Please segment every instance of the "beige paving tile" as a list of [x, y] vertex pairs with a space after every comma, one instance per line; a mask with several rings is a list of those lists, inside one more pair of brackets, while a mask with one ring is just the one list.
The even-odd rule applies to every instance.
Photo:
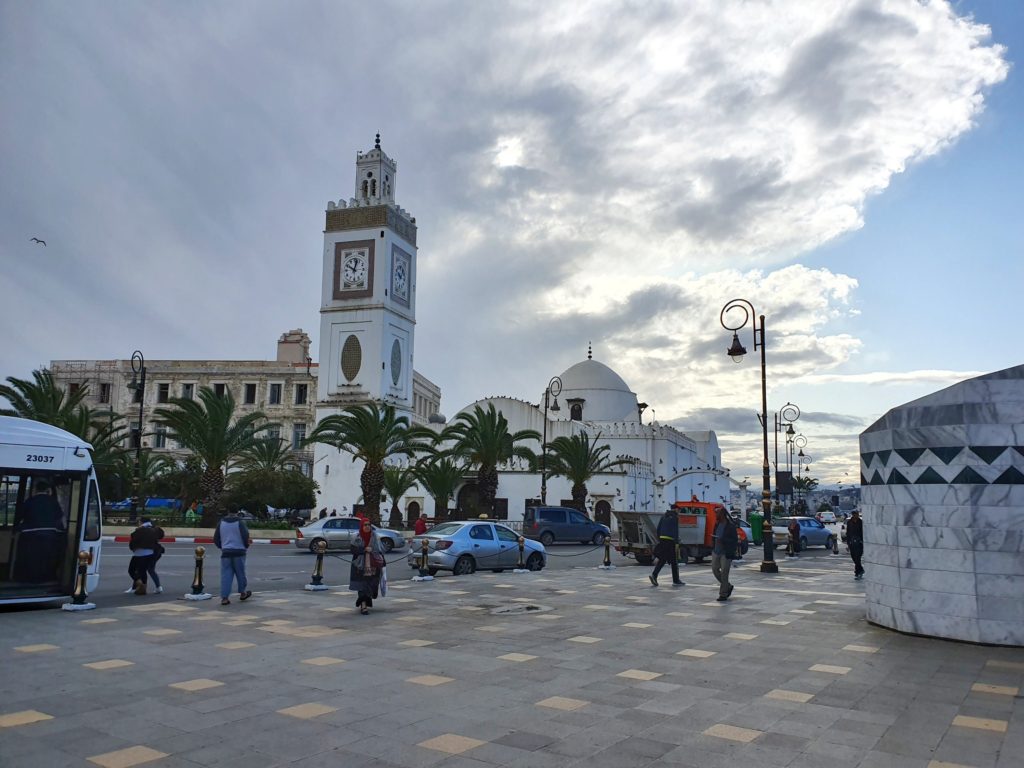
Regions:
[[524, 662], [533, 660], [539, 657], [532, 655], [513, 652], [499, 656], [498, 659], [513, 662]]
[[316, 666], [326, 666], [345, 663], [345, 660], [327, 656], [321, 656], [302, 660], [301, 663]]
[[993, 668], [1006, 669], [1020, 671], [1024, 671], [1024, 663], [991, 659], [986, 662], [986, 667]]
[[54, 719], [51, 715], [35, 710], [26, 710], [0, 715], [0, 728], [16, 727], [44, 721]]
[[406, 679], [406, 682], [427, 686], [436, 686], [445, 684], [454, 681], [454, 678], [437, 675], [426, 674]]
[[220, 687], [224, 685], [222, 682], [210, 679], [199, 678], [196, 679], [170, 684], [169, 687], [185, 691], [192, 692], [204, 690], [211, 688]]
[[193, 620], [203, 621], [216, 620], [221, 618], [220, 614], [214, 613], [207, 613], [189, 617]]
[[743, 641], [747, 641], [752, 640], [758, 637], [758, 635], [754, 634], [734, 632], [731, 632], [724, 635], [725, 638]]
[[179, 630], [167, 628], [154, 628], [156, 629], [145, 630], [143, 634], [151, 636], [169, 636], [183, 633]]
[[790, 613], [805, 615], [811, 615], [817, 612], [813, 610], [797, 609], [791, 609]]
[[714, 607], [718, 608], [725, 607], [727, 603], [723, 601], [721, 602], [716, 600], [716, 601], [703, 602], [701, 605], [709, 607]]
[[315, 703], [308, 703], [277, 710], [277, 713], [300, 719], [312, 719], [338, 710], [337, 708], [314, 702]]
[[554, 696], [537, 702], [535, 705], [543, 707], [567, 711], [573, 711], [582, 708], [591, 702], [588, 701], [558, 696]]
[[1008, 723], [1004, 720], [982, 718], [959, 715], [954, 718], [952, 726], [1002, 733], [1007, 732]]
[[642, 596], [626, 596], [625, 599], [633, 602], [640, 603], [646, 603], [650, 602], [650, 598]]
[[266, 604], [285, 604], [291, 602], [291, 599], [283, 598], [276, 598], [262, 601]]
[[88, 663], [83, 664], [84, 667], [97, 670], [106, 670], [120, 668], [134, 665], [134, 662], [118, 659], [110, 659], [112, 660], [107, 660]]
[[419, 743], [417, 746], [449, 754], [461, 754], [475, 748], [486, 744], [487, 742], [476, 739], [455, 734], [447, 733]]
[[694, 614], [691, 612], [686, 612], [672, 611], [674, 612], [669, 612], [665, 614], [667, 616], [683, 618], [684, 617], [692, 617]]
[[499, 624], [495, 625], [487, 625], [475, 627], [475, 630], [485, 632], [495, 633], [499, 633], [507, 630], [509, 628], [507, 626]]
[[629, 622], [622, 624], [623, 627], [632, 628], [648, 628], [653, 625], [647, 623], [633, 622]]
[[[497, 584], [494, 588], [508, 589], [512, 589], [516, 588], [515, 585], [505, 584]], [[459, 594], [468, 594], [465, 592], [459, 592]], [[457, 594], [454, 591], [448, 594]]]
[[581, 635], [568, 638], [567, 641], [572, 642], [586, 644], [592, 644], [596, 643], [601, 642], [601, 638], [594, 637], [590, 636]]
[[563, 589], [559, 589], [554, 591], [558, 594], [576, 594], [578, 590]]
[[291, 620], [276, 619], [274, 620], [268, 620], [261, 623], [267, 626], [284, 626], [291, 625], [295, 624], [295, 621]]
[[994, 685], [979, 683], [974, 683], [971, 689], [974, 692], [1011, 696], [1016, 697], [1019, 693], [1019, 687]]
[[715, 652], [697, 649], [685, 649], [678, 652], [675, 654], [694, 658], [708, 658], [716, 654]]
[[105, 768], [128, 768], [161, 759], [169, 755], [144, 746], [135, 746], [87, 758], [88, 761]]
[[972, 768], [972, 766], [956, 763], [942, 761], [932, 760], [928, 762], [927, 768]]
[[224, 649], [233, 650], [255, 647], [254, 643], [242, 641], [231, 641], [222, 643], [216, 645], [216, 647]]
[[436, 644], [435, 641], [424, 640], [420, 639], [411, 639], [409, 640], [399, 642], [397, 645], [409, 647], [424, 647]]
[[419, 623], [429, 621], [428, 617], [417, 615], [406, 615], [404, 616], [397, 617], [397, 620], [400, 621], [412, 623]]
[[235, 619], [231, 620], [222, 622], [223, 625], [228, 626], [249, 626], [253, 625], [254, 621], [250, 619]]
[[822, 664], [815, 664], [809, 668], [809, 671], [820, 672], [841, 675], [845, 675], [850, 672], [851, 668], [850, 667]]
[[458, 610], [461, 610], [469, 612], [478, 612], [486, 610], [481, 607], [477, 606], [458, 606]]
[[781, 689], [775, 689], [765, 694], [765, 698], [794, 702], [805, 703], [809, 701], [813, 698], [813, 694], [806, 693]]
[[734, 726], [725, 724], [716, 724], [705, 730], [702, 734], [728, 740], [746, 743], [751, 742], [761, 735], [764, 735], [762, 731]]
[[843, 650], [861, 653], [877, 653], [881, 648], [874, 646], [861, 645], [853, 644], [850, 644], [843, 646]]
[[417, 602], [417, 600], [413, 598], [390, 597], [388, 602], [397, 603], [410, 603]]
[[615, 676], [632, 679], [647, 681], [653, 680], [664, 675], [654, 672], [636, 669], [630, 669], [619, 673]]
[[583, 607], [588, 610], [593, 610], [598, 611], [609, 610], [610, 606], [606, 605], [594, 604], [588, 604]]
[[550, 613], [537, 613], [533, 615], [535, 619], [548, 621], [553, 620], [557, 620], [563, 618], [561, 615]]
[[446, 594], [453, 595], [462, 595], [469, 594], [469, 592], [464, 590], [447, 590]]
[[38, 644], [34, 644], [15, 647], [14, 650], [23, 653], [34, 653], [50, 651], [59, 649], [59, 646], [49, 644], [42, 643]]
[[533, 598], [519, 597], [510, 599], [513, 602], [521, 602], [528, 603], [533, 602]]
[[87, 619], [82, 621], [83, 624], [94, 625], [98, 624], [113, 623], [118, 621], [117, 619], [106, 617], [102, 618]]
[[765, 619], [760, 622], [761, 624], [779, 626], [785, 626], [790, 624], [792, 622], [785, 620], [769, 619]]
[[592, 585], [593, 587], [598, 588], [612, 588], [613, 585], [609, 584], [605, 584], [601, 583], [602, 584], [596, 584]]

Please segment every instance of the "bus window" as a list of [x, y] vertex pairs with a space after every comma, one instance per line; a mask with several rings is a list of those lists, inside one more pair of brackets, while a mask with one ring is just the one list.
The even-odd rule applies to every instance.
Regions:
[[97, 541], [100, 537], [100, 502], [96, 482], [89, 482], [89, 493], [86, 508], [84, 527], [84, 541]]

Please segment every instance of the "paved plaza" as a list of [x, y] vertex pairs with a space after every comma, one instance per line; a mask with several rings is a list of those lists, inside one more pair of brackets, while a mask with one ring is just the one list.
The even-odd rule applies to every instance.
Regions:
[[736, 590], [730, 603], [720, 603], [707, 565], [683, 568], [687, 587], [649, 586], [646, 568], [631, 566], [605, 571], [589, 567], [527, 574], [489, 573], [417, 583], [406, 581], [407, 568], [396, 567], [389, 595], [368, 618], [358, 615], [344, 586], [325, 593], [266, 588], [245, 604], [188, 603], [169, 593], [76, 614], [37, 609], [0, 614], [4, 647], [0, 701], [0, 762], [4, 768], [66, 766], [205, 766], [238, 767], [302, 766], [484, 768], [488, 766], [622, 768], [637, 766], [756, 766], [900, 768], [1018, 768], [1024, 764], [1024, 721], [1019, 693], [1024, 679], [1024, 651], [915, 638], [872, 626], [864, 620], [863, 584], [852, 580], [849, 558], [821, 554], [780, 562], [782, 574], [763, 577], [751, 555], [733, 571]]

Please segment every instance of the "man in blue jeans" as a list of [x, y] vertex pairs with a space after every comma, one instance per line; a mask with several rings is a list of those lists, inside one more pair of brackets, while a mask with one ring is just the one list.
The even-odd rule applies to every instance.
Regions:
[[244, 522], [240, 520], [233, 510], [220, 520], [215, 532], [214, 543], [221, 551], [221, 605], [228, 605], [233, 579], [237, 579], [240, 600], [245, 601], [253, 595], [248, 589], [245, 571], [245, 562], [247, 550], [251, 543], [249, 532]]

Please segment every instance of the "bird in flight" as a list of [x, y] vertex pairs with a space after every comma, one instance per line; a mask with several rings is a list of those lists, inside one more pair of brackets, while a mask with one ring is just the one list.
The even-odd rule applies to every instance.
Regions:
[[30, 241], [38, 244], [42, 244], [45, 248], [46, 242], [36, 237], [32, 237]]

